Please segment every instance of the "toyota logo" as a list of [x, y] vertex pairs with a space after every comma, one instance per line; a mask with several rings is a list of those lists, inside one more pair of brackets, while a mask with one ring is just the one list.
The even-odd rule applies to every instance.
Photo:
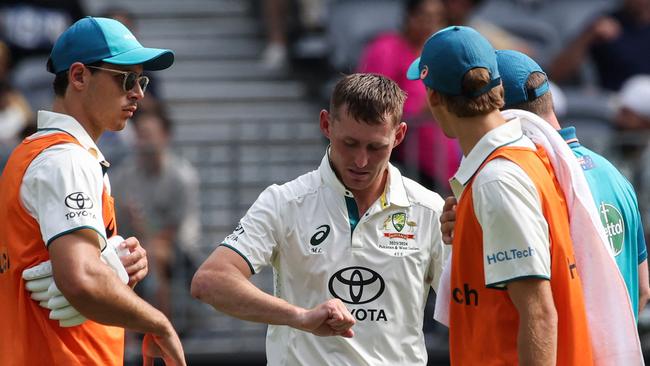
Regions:
[[342, 269], [335, 273], [329, 280], [329, 289], [331, 294], [342, 301], [349, 304], [364, 304], [376, 300], [383, 292], [385, 288], [385, 283], [382, 277], [376, 272], [368, 268], [355, 266]]
[[70, 208], [76, 210], [89, 209], [93, 208], [93, 202], [89, 196], [82, 192], [75, 192], [68, 195], [65, 199], [65, 205]]

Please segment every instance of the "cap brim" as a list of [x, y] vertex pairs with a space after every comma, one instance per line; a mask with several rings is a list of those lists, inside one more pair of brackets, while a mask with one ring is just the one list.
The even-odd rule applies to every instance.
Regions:
[[170, 67], [174, 61], [174, 54], [171, 50], [152, 48], [146, 48], [138, 48], [125, 52], [115, 56], [103, 59], [102, 61], [113, 64], [120, 65], [137, 65], [142, 64], [144, 69], [150, 71], [162, 70]]
[[420, 78], [420, 71], [419, 67], [420, 63], [420, 57], [418, 57], [418, 58], [414, 60], [408, 69], [406, 75], [408, 80], [419, 80]]

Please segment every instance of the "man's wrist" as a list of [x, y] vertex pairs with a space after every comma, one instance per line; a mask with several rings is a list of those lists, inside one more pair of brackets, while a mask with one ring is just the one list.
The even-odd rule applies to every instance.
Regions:
[[303, 330], [305, 321], [304, 321], [307, 310], [300, 307], [289, 304], [290, 307], [288, 320], [286, 325], [287, 325], [293, 328]]

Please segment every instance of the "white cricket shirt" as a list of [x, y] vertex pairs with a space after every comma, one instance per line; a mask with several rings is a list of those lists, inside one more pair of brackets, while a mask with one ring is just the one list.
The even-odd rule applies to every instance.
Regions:
[[58, 144], [44, 150], [29, 165], [24, 175], [20, 190], [20, 198], [28, 213], [38, 221], [43, 240], [48, 246], [54, 239], [71, 232], [82, 229], [90, 229], [97, 232], [100, 245], [104, 248], [106, 241], [106, 231], [102, 215], [102, 193], [104, 185], [110, 194], [110, 184], [99, 163], [105, 159], [92, 139], [79, 123], [72, 116], [46, 111], [39, 111], [37, 122], [38, 132], [28, 138], [32, 138], [48, 134], [64, 132], [76, 138], [82, 146], [71, 143]]
[[450, 186], [459, 200], [465, 186], [476, 173], [472, 189], [474, 211], [483, 231], [484, 266], [486, 287], [503, 287], [509, 282], [518, 278], [533, 277], [550, 279], [550, 244], [548, 224], [542, 212], [540, 197], [534, 184], [528, 175], [516, 164], [504, 158], [493, 159], [477, 172], [481, 165], [496, 149], [505, 146], [536, 148], [533, 142], [522, 133], [520, 119], [515, 118], [485, 134], [466, 157], [462, 160], [458, 171], [450, 181]]
[[441, 239], [439, 219], [443, 204], [442, 197], [403, 177], [395, 167], [390, 166], [388, 183], [383, 195], [360, 218], [353, 195], [339, 181], [331, 167], [326, 153], [319, 168], [281, 186], [271, 185], [259, 196], [233, 233], [224, 240], [224, 244], [239, 253], [248, 263], [254, 274], [267, 265], [273, 265], [275, 280], [275, 295], [297, 306], [311, 308], [329, 299], [338, 298], [344, 302], [357, 321], [354, 338], [320, 337], [286, 326], [269, 325], [267, 335], [267, 357], [269, 365], [334, 365], [339, 366], [426, 365], [427, 355], [422, 331], [424, 307], [430, 286], [436, 289], [446, 253]]

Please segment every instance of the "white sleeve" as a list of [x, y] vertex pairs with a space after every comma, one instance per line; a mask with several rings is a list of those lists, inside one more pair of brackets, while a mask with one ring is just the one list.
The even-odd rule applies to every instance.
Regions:
[[440, 217], [442, 213], [442, 209], [444, 202], [440, 197], [436, 197], [436, 205], [438, 208], [433, 216], [431, 239], [432, 239], [431, 248], [431, 256], [428, 271], [428, 279], [432, 287], [436, 293], [438, 292], [439, 282], [445, 262], [451, 252], [451, 248], [442, 241], [442, 236], [440, 224]]
[[42, 237], [47, 247], [54, 239], [77, 230], [88, 229], [96, 231], [100, 240], [99, 245], [103, 248], [106, 242], [102, 211], [103, 174], [100, 165], [89, 153], [79, 146], [72, 144], [62, 144], [46, 149], [33, 160], [25, 172], [20, 191], [20, 198], [28, 213], [34, 217], [39, 224]]
[[505, 159], [495, 159], [486, 165], [478, 174], [473, 184], [474, 210], [483, 232], [483, 249], [485, 285], [489, 287], [505, 287], [507, 282], [528, 277], [550, 279], [550, 248], [548, 223], [543, 215], [539, 195], [534, 184], [524, 171], [517, 164]]
[[286, 234], [281, 231], [279, 221], [282, 217], [279, 207], [279, 187], [276, 185], [272, 185], [262, 192], [256, 201], [249, 209], [245, 216], [242, 218], [232, 234], [225, 238], [222, 245], [226, 246], [240, 254], [247, 262], [253, 274], [257, 273], [265, 266], [269, 265], [274, 252], [279, 242], [279, 238]]

